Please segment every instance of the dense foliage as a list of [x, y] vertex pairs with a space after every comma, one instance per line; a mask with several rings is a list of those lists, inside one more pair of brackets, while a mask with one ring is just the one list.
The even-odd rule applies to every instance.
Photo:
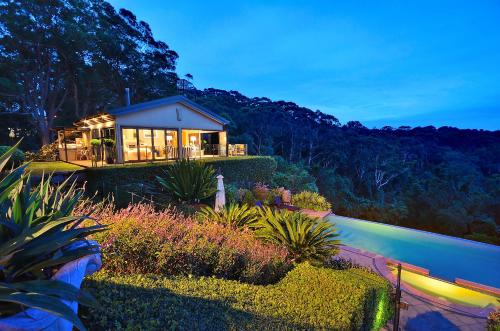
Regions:
[[174, 73], [177, 54], [165, 43], [155, 39], [148, 24], [137, 20], [134, 14], [124, 8], [117, 13], [111, 4], [101, 0], [85, 0], [65, 1], [61, 0], [41, 1], [18, 0], [0, 2], [0, 73], [0, 108], [4, 111], [27, 113], [34, 117], [43, 144], [49, 143], [49, 131], [56, 121], [66, 119], [70, 124], [72, 120], [124, 103], [122, 97], [125, 86], [134, 90], [133, 101], [140, 101], [175, 93], [178, 76]]
[[[283, 277], [291, 266], [286, 250], [273, 245], [265, 244], [254, 237], [253, 233], [248, 230], [241, 230], [213, 222], [200, 223], [196, 220], [188, 218], [177, 212], [169, 209], [158, 212], [150, 205], [137, 204], [114, 212], [113, 208], [105, 208], [91, 215], [105, 224], [109, 224], [109, 231], [97, 234], [94, 238], [103, 245], [104, 267], [107, 271], [120, 274], [153, 273], [160, 275], [183, 275], [214, 276], [222, 278], [239, 280], [244, 282], [260, 284], [272, 283]], [[94, 210], [93, 206], [86, 206], [87, 210]]]
[[[250, 153], [261, 155], [277, 155], [281, 157], [278, 162], [280, 175], [273, 179], [280, 185], [294, 188], [288, 180], [296, 180], [292, 174], [302, 173], [301, 178], [307, 177], [306, 173], [314, 176], [319, 190], [332, 204], [334, 212], [339, 214], [462, 236], [483, 233], [483, 237], [498, 238], [500, 221], [500, 131], [464, 130], [448, 127], [411, 127], [367, 129], [358, 122], [350, 122], [343, 125], [333, 116], [296, 105], [292, 102], [272, 101], [266, 98], [248, 98], [235, 91], [227, 91], [214, 89], [198, 90], [192, 89], [187, 96], [231, 120], [230, 141], [248, 143]], [[294, 167], [286, 166], [281, 160], [293, 163]]]
[[293, 195], [292, 198], [292, 204], [297, 207], [304, 209], [308, 209], [318, 211], [326, 211], [331, 209], [331, 204], [322, 196], [316, 192], [306, 191], [301, 192]]
[[[70, 216], [82, 192], [76, 190], [74, 184], [68, 187], [69, 179], [56, 187], [50, 187], [50, 177], [33, 188], [30, 175], [24, 173], [26, 166], [22, 166], [7, 173], [0, 181], [0, 316], [8, 316], [21, 311], [27, 307], [37, 308], [68, 320], [80, 330], [84, 329], [77, 315], [63, 301], [76, 301], [85, 305], [94, 305], [95, 301], [85, 292], [65, 282], [50, 279], [61, 265], [98, 252], [99, 246], [85, 242], [85, 237], [104, 228], [102, 225], [80, 226], [86, 217]], [[0, 157], [0, 172], [16, 149], [12, 148]]]
[[276, 285], [259, 286], [213, 278], [166, 277], [135, 275], [126, 276], [100, 272], [87, 281], [86, 286], [92, 289], [104, 309], [90, 311], [84, 315], [89, 329], [139, 329], [143, 330], [174, 329], [186, 330], [190, 329], [217, 330], [287, 330], [291, 329], [310, 330], [314, 329], [343, 330], [376, 330], [385, 324], [390, 315], [389, 284], [381, 278], [361, 270], [334, 270], [313, 267], [307, 264], [301, 264]]

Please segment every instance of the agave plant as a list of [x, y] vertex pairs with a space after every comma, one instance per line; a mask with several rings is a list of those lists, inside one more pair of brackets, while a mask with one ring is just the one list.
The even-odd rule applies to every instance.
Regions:
[[219, 211], [215, 211], [213, 208], [209, 207], [202, 208], [202, 209], [199, 213], [199, 217], [203, 220], [213, 221], [218, 223], [240, 228], [246, 226], [251, 227], [255, 224], [258, 219], [256, 209], [245, 204], [240, 206], [237, 204], [230, 204], [229, 206]]
[[313, 218], [301, 213], [292, 212], [287, 210], [273, 210], [268, 207], [263, 207], [259, 213], [259, 221], [257, 225], [256, 235], [263, 240], [268, 241], [281, 246], [285, 246], [288, 250], [295, 262], [299, 262], [308, 261], [312, 263], [319, 264], [324, 263], [326, 259], [336, 254], [340, 241], [336, 239], [338, 235], [333, 225], [327, 221]]
[[159, 183], [180, 200], [186, 202], [199, 202], [212, 196], [216, 193], [216, 180], [215, 171], [212, 166], [208, 166], [200, 162], [191, 161], [187, 159], [183, 159], [167, 167], [165, 171], [166, 178], [156, 177]]
[[[85, 329], [78, 317], [62, 300], [75, 301], [85, 305], [95, 305], [92, 297], [84, 291], [66, 283], [50, 279], [59, 266], [87, 255], [95, 254], [99, 249], [98, 245], [81, 244], [87, 235], [104, 229], [102, 225], [81, 226], [86, 217], [70, 216], [82, 192], [76, 189], [74, 184], [69, 185], [69, 179], [54, 189], [49, 185], [50, 178], [32, 189], [30, 174], [25, 174], [26, 164], [9, 172], [0, 182], [0, 316], [8, 316], [20, 311], [26, 307], [33, 307], [66, 319], [81, 331]], [[0, 157], [0, 171], [3, 169], [13, 151], [13, 148]], [[80, 243], [77, 248], [75, 243]]]

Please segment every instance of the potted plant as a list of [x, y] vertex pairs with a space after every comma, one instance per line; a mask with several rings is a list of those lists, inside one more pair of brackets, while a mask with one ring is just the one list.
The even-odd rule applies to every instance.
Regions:
[[103, 141], [105, 148], [106, 163], [109, 164], [113, 164], [114, 162], [115, 148], [114, 150], [115, 144], [115, 140], [109, 138], [105, 138]]
[[93, 160], [94, 158], [96, 162], [101, 160], [101, 154], [102, 152], [101, 147], [102, 143], [101, 139], [91, 139], [90, 142], [90, 143], [92, 147]]
[[[0, 181], [0, 330], [71, 330], [73, 326], [81, 330], [86, 330], [77, 315], [78, 303], [86, 305], [96, 305], [92, 296], [79, 288], [84, 276], [100, 268], [99, 245], [84, 238], [88, 235], [102, 230], [105, 228], [83, 216], [72, 216], [72, 212], [82, 193], [69, 178], [57, 187], [50, 187], [50, 178], [41, 180], [40, 184], [33, 189], [29, 173], [25, 173], [27, 164], [10, 171]], [[0, 172], [14, 151], [13, 148], [0, 157]], [[83, 223], [87, 222], [94, 223], [88, 226]]]

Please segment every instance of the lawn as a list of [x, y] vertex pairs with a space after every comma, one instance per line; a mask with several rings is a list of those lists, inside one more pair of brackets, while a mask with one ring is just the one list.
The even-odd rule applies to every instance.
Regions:
[[28, 171], [29, 170], [35, 175], [41, 175], [44, 173], [46, 174], [54, 172], [72, 172], [85, 169], [77, 165], [72, 164], [60, 161], [54, 161], [52, 162], [31, 162], [28, 167]]
[[285, 278], [275, 285], [261, 286], [210, 277], [172, 277], [153, 275], [113, 275], [103, 271], [87, 280], [85, 286], [93, 292], [102, 308], [97, 311], [82, 311], [80, 315], [90, 330], [126, 329], [131, 330], [167, 330], [272, 330], [281, 329], [307, 330], [316, 329], [347, 330], [364, 330], [379, 329], [387, 321], [390, 311], [388, 284], [378, 276], [357, 269], [337, 270], [315, 267], [303, 263], [287, 274]]

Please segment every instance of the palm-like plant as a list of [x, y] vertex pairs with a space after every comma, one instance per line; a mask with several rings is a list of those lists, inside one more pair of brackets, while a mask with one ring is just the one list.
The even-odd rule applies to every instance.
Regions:
[[[69, 179], [54, 189], [49, 185], [50, 177], [32, 190], [30, 174], [25, 174], [26, 165], [15, 169], [7, 174], [0, 182], [0, 316], [10, 315], [20, 311], [25, 307], [33, 307], [66, 319], [82, 330], [85, 329], [75, 312], [61, 300], [76, 301], [85, 305], [94, 305], [94, 299], [85, 292], [67, 283], [50, 279], [55, 269], [64, 264], [84, 256], [94, 254], [99, 251], [99, 247], [90, 243], [73, 248], [74, 244], [84, 242], [85, 236], [104, 229], [102, 225], [80, 226], [87, 217], [75, 217], [70, 215], [82, 192], [76, 189], [74, 184], [69, 185]], [[12, 153], [13, 148], [0, 157], [0, 172]]]
[[340, 241], [336, 239], [338, 235], [333, 225], [327, 221], [313, 218], [303, 214], [284, 210], [273, 210], [268, 207], [264, 207], [260, 212], [259, 221], [257, 224], [256, 235], [263, 240], [271, 242], [275, 244], [285, 246], [288, 250], [295, 262], [309, 261], [316, 264], [321, 264], [328, 258], [336, 254]]
[[230, 204], [229, 206], [219, 211], [215, 211], [213, 208], [209, 207], [202, 208], [202, 209], [199, 213], [199, 217], [203, 220], [211, 221], [226, 225], [240, 228], [245, 226], [252, 227], [256, 223], [258, 219], [257, 215], [257, 211], [255, 207], [251, 207], [245, 204], [240, 206], [237, 204]]
[[186, 202], [199, 202], [214, 195], [217, 192], [215, 171], [212, 166], [208, 166], [200, 162], [191, 161], [187, 159], [183, 159], [167, 167], [165, 171], [166, 178], [156, 177], [159, 183], [180, 200]]

